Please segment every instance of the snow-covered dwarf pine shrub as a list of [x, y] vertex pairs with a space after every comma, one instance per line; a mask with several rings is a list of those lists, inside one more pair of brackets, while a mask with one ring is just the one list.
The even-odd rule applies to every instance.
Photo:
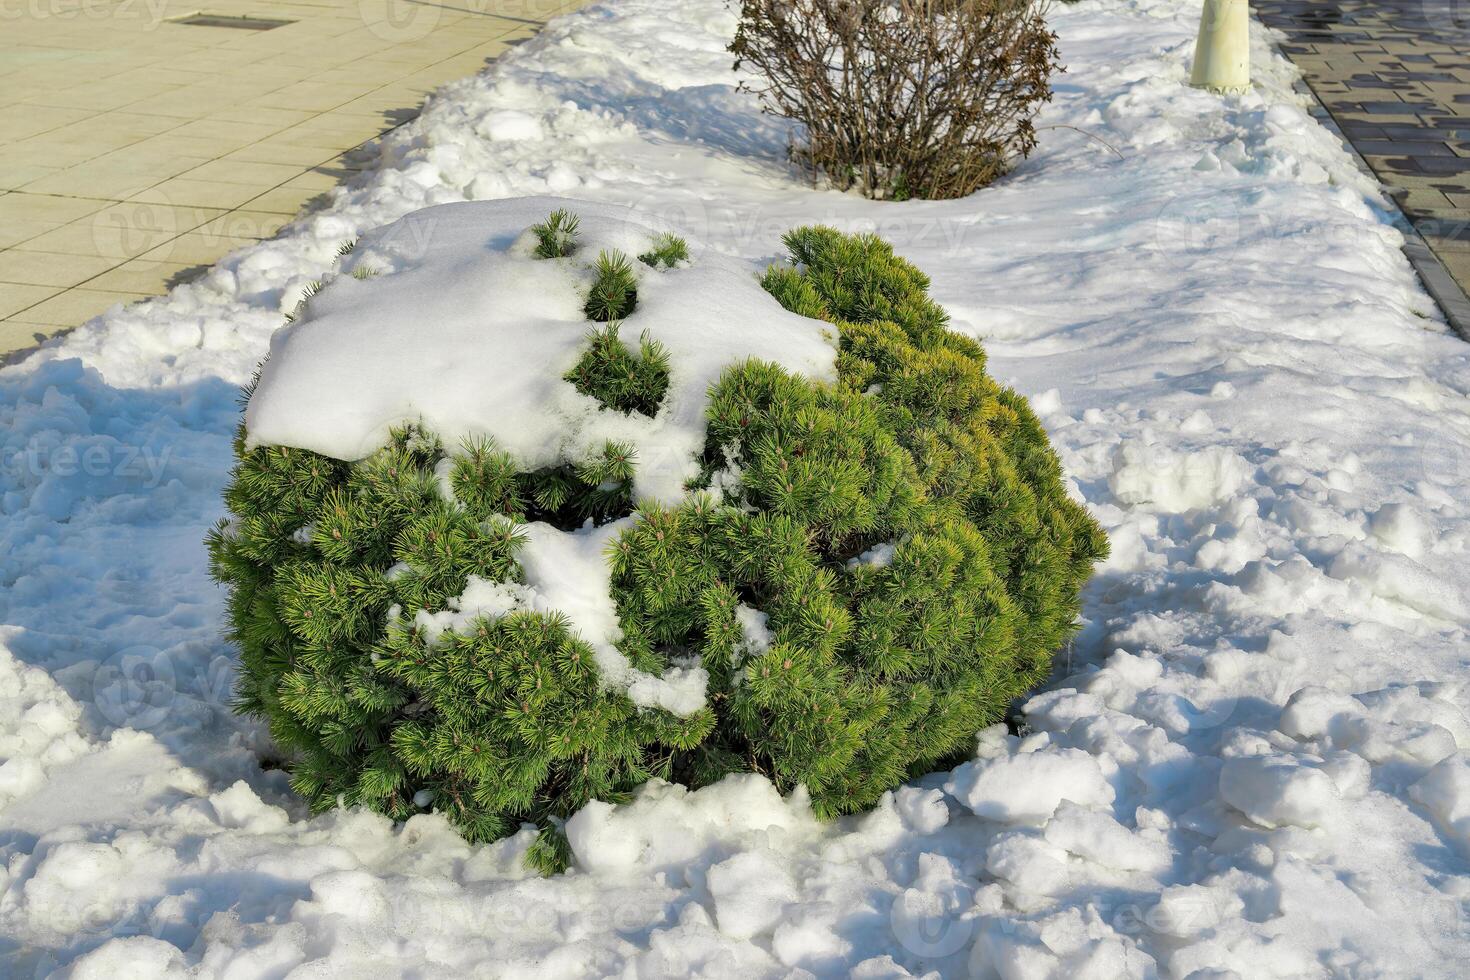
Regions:
[[365, 238], [274, 340], [239, 433], [239, 462], [225, 497], [232, 516], [210, 538], [214, 574], [229, 587], [229, 629], [240, 650], [239, 709], [267, 720], [297, 790], [318, 809], [359, 802], [398, 818], [441, 810], [472, 839], [496, 839], [531, 821], [545, 828], [531, 857], [552, 868], [568, 857], [559, 822], [591, 799], [618, 801], [654, 777], [699, 786], [735, 772], [761, 772], [783, 790], [804, 786], [822, 815], [867, 808], [888, 788], [970, 749], [974, 734], [1041, 677], [1073, 627], [1080, 587], [1107, 545], [1096, 523], [1066, 495], [1055, 455], [1024, 399], [986, 376], [982, 348], [950, 330], [922, 275], [877, 238], [806, 227], [786, 236], [792, 261], [757, 280], [741, 265], [635, 223], [621, 209], [578, 203], [578, 215], [545, 216], [564, 201], [449, 205], [420, 212]]
[[875, 198], [951, 198], [965, 196], [995, 180], [1037, 145], [1033, 117], [1051, 97], [1050, 76], [1061, 69], [1055, 36], [1045, 24], [1045, 0], [740, 0], [740, 23], [730, 49], [737, 57], [735, 67], [749, 66], [757, 79], [748, 85], [759, 94], [764, 110], [800, 122], [805, 133], [793, 146], [793, 156], [817, 168], [840, 189], [853, 188]]

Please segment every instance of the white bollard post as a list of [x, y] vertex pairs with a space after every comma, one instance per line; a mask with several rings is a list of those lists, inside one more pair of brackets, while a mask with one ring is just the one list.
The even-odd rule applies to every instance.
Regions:
[[1247, 0], [1204, 0], [1201, 20], [1195, 51], [1191, 85], [1219, 93], [1242, 93], [1250, 89], [1249, 54], [1249, 17]]

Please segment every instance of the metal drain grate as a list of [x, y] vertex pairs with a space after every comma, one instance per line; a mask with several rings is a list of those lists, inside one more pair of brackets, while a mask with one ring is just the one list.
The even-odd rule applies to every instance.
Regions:
[[197, 12], [189, 15], [171, 20], [172, 23], [190, 26], [225, 28], [262, 31], [269, 30], [294, 23], [296, 21], [212, 14]]

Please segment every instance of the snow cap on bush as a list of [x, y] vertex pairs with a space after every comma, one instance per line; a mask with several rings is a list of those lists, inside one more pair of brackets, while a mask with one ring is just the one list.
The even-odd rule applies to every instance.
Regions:
[[783, 792], [802, 784], [822, 815], [862, 809], [899, 781], [957, 755], [1048, 669], [1050, 655], [1074, 627], [1080, 587], [1107, 545], [1099, 527], [1064, 492], [1057, 461], [1025, 400], [987, 377], [980, 346], [950, 331], [923, 275], [876, 238], [807, 227], [786, 236], [793, 261], [756, 280], [740, 265], [606, 206], [537, 199], [430, 208], [367, 236], [275, 339], [241, 427], [227, 521], [210, 537], [214, 574], [230, 587], [230, 630], [241, 651], [239, 709], [267, 719], [297, 788], [316, 807], [359, 802], [400, 818], [428, 809], [442, 810], [474, 840], [504, 836], [529, 819], [548, 828], [533, 856], [546, 868], [564, 864], [569, 852], [556, 824], [592, 799], [619, 802], [650, 778], [704, 786], [737, 771], [763, 773]]

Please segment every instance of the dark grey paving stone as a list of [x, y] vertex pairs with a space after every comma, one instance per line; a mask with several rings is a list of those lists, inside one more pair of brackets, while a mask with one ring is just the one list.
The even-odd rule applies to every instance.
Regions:
[[1429, 125], [1383, 124], [1385, 125], [1373, 127], [1384, 135], [1380, 136], [1367, 135], [1363, 138], [1372, 139], [1384, 138], [1399, 141], [1421, 141], [1448, 142], [1456, 140], [1460, 131], [1450, 127], [1441, 127]]
[[1441, 107], [1428, 103], [1414, 103], [1399, 101], [1395, 102], [1381, 101], [1365, 101], [1358, 103], [1364, 112], [1372, 114], [1424, 114], [1442, 111]]
[[1445, 141], [1434, 142], [1415, 140], [1377, 140], [1365, 139], [1360, 141], [1354, 137], [1353, 142], [1361, 154], [1368, 155], [1390, 156], [1400, 154], [1412, 157], [1432, 156], [1455, 157], [1454, 152]]
[[1445, 174], [1464, 175], [1470, 179], [1470, 158], [1453, 156], [1451, 157], [1413, 157], [1409, 158], [1420, 172], [1428, 174]]

